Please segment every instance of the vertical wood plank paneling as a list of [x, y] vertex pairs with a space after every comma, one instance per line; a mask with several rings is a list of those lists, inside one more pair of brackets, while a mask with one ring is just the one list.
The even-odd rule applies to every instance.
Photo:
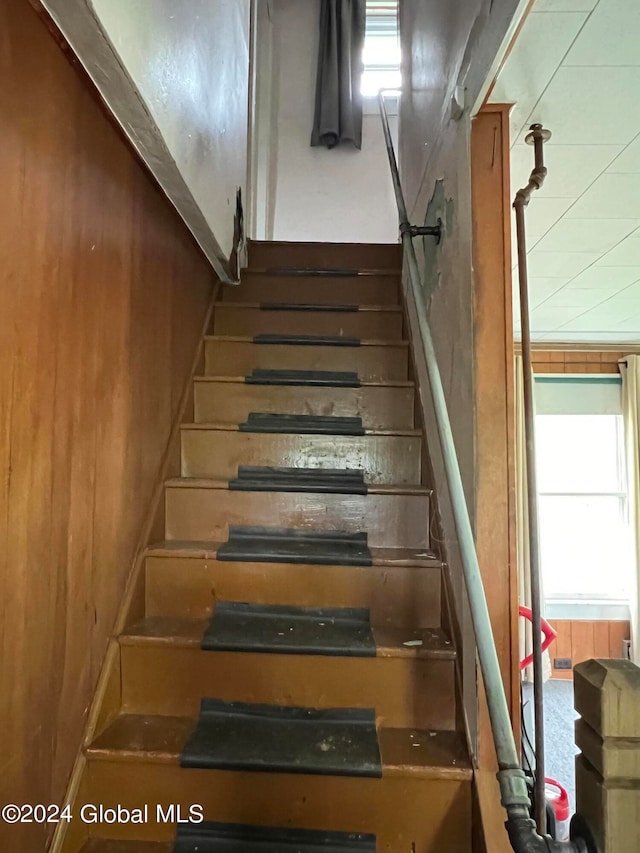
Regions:
[[609, 622], [609, 652], [608, 656], [611, 658], [618, 658], [622, 656], [622, 650], [623, 640], [630, 640], [630, 626], [629, 622]]
[[594, 657], [594, 635], [593, 622], [577, 620], [572, 620], [572, 624], [571, 628], [572, 634], [572, 655], [575, 663]]
[[554, 658], [572, 658], [572, 640], [571, 621], [550, 620], [550, 623], [557, 633], [556, 639], [549, 650], [553, 672], [553, 677], [561, 679], [572, 679], [572, 670], [560, 670], [553, 668]]
[[[622, 640], [630, 637], [630, 621], [586, 620], [550, 620], [552, 627], [557, 631], [557, 637], [550, 649], [552, 666], [555, 658], [570, 658], [574, 667], [578, 663], [591, 658], [621, 658]], [[572, 670], [560, 670], [554, 668], [552, 678], [570, 679], [574, 676]]]
[[[210, 295], [212, 275], [191, 237], [85, 87], [27, 0], [5, 0], [0, 6], [0, 71], [3, 82], [0, 100], [0, 404], [0, 684], [0, 799], [5, 802], [56, 802], [62, 798], [83, 729], [84, 721], [154, 487], [177, 405], [190, 369]], [[45, 848], [46, 827], [27, 825], [17, 829], [0, 826], [0, 848], [38, 853]]]
[[619, 374], [618, 361], [626, 354], [638, 352], [638, 346], [632, 346], [622, 351], [598, 350], [591, 349], [585, 350], [565, 350], [547, 351], [535, 349], [532, 354], [533, 369], [535, 373], [542, 374]]
[[593, 658], [607, 658], [609, 655], [609, 623], [603, 621], [593, 622], [593, 638], [594, 642], [593, 649]]

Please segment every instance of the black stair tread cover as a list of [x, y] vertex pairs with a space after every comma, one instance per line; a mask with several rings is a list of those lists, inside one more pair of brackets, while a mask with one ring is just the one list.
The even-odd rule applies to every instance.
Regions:
[[376, 839], [374, 835], [291, 828], [277, 828], [225, 823], [205, 822], [201, 824], [184, 824], [178, 826], [174, 853], [277, 853], [289, 851], [293, 853], [376, 853]]
[[214, 651], [237, 651], [335, 656], [376, 657], [376, 647], [370, 625], [369, 610], [364, 608], [315, 608], [266, 605], [224, 601], [216, 603], [215, 610], [201, 644], [202, 649]]
[[245, 384], [278, 385], [341, 387], [360, 387], [361, 383], [356, 372], [323, 371], [309, 370], [290, 370], [254, 368], [251, 375], [245, 378]]
[[358, 305], [352, 304], [333, 304], [311, 303], [286, 303], [264, 302], [260, 304], [260, 309], [266, 311], [301, 311], [331, 313], [353, 313], [359, 310]]
[[368, 490], [363, 470], [308, 468], [291, 468], [239, 466], [238, 477], [229, 482], [229, 490], [256, 491], [303, 492], [367, 495]]
[[372, 566], [372, 558], [367, 543], [367, 534], [362, 532], [350, 533], [339, 531], [230, 526], [228, 541], [220, 546], [217, 551], [217, 561], [265, 562], [279, 562], [296, 564], [343, 565]]
[[289, 434], [315, 434], [360, 436], [366, 434], [360, 417], [348, 417], [290, 414], [250, 412], [245, 423], [239, 424], [239, 431], [244, 432], [278, 433]]
[[185, 745], [181, 757], [181, 767], [243, 771], [300, 773], [322, 775], [380, 777], [382, 773], [374, 710], [356, 708], [318, 709], [223, 701], [215, 698], [206, 698], [201, 701], [200, 716], [195, 730]]
[[330, 277], [356, 277], [360, 275], [360, 270], [353, 268], [326, 268], [322, 269], [316, 268], [310, 268], [276, 267], [276, 268], [267, 268], [266, 273], [270, 275], [291, 276]]
[[304, 345], [311, 346], [360, 347], [360, 340], [354, 337], [340, 336], [319, 336], [299, 335], [269, 334], [265, 333], [253, 336], [253, 343], [258, 344]]

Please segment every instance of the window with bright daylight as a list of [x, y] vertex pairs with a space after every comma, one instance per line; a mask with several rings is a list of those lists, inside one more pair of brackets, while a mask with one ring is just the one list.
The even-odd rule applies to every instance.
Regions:
[[558, 602], [628, 604], [632, 571], [632, 554], [624, 453], [624, 429], [622, 415], [616, 410], [614, 380], [600, 382], [574, 383], [578, 387], [575, 394], [567, 384], [556, 387], [555, 402], [548, 406], [536, 380], [536, 399], [544, 399], [536, 418], [537, 463], [540, 515], [541, 554], [544, 595], [547, 604]]
[[363, 55], [364, 67], [361, 88], [362, 96], [375, 97], [381, 88], [399, 89], [401, 84], [399, 31], [398, 26], [398, 2], [382, 2], [378, 0], [366, 0], [366, 31]]

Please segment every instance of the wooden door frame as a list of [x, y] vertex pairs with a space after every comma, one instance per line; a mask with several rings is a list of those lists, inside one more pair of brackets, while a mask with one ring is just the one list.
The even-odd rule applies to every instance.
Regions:
[[[471, 172], [473, 228], [476, 475], [476, 544], [501, 668], [516, 740], [519, 744], [520, 720], [520, 693], [517, 607], [518, 603], [516, 552], [514, 354], [512, 306], [510, 166], [509, 153], [509, 105], [487, 104], [473, 119], [471, 137]], [[496, 765], [487, 707], [482, 688], [479, 684], [479, 729], [478, 766], [486, 770]]]

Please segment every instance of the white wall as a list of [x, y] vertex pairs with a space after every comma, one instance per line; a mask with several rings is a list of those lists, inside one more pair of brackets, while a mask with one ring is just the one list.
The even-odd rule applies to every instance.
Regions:
[[236, 187], [242, 187], [246, 197], [249, 60], [250, 0], [91, 0], [105, 30], [160, 130], [167, 146], [224, 253], [228, 258], [232, 245]]
[[272, 0], [271, 5], [274, 36], [274, 96], [276, 103], [276, 125], [273, 129], [276, 149], [276, 166], [271, 185], [275, 200], [272, 238], [277, 240], [396, 243], [398, 238], [397, 213], [378, 113], [364, 117], [362, 150], [343, 145], [331, 150], [309, 147], [313, 120], [318, 42], [319, 0]]

